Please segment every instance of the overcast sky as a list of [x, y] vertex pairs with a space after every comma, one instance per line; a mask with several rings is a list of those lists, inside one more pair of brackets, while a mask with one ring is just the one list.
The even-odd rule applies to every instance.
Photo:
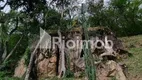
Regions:
[[[10, 6], [6, 6], [2, 11], [7, 13], [8, 12], [10, 11]], [[6, 2], [6, 0], [3, 1], [5, 2], [0, 1], [0, 6], [3, 6]]]

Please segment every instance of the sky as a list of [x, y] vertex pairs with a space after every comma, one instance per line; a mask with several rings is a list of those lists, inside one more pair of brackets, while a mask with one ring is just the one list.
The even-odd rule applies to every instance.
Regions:
[[[7, 5], [2, 11], [6, 13], [8, 13], [10, 10], [10, 6]], [[0, 6], [3, 6], [6, 2], [6, 0], [3, 1], [5, 2], [0, 2]]]
[[[110, 0], [104, 0], [104, 5], [106, 8], [109, 4]], [[85, 3], [87, 1], [85, 0], [81, 0], [80, 3]], [[100, 0], [95, 0], [93, 1], [97, 3], [99, 1]]]

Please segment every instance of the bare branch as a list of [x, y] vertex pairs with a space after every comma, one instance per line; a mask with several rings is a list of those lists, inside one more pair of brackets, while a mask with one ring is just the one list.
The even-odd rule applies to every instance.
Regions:
[[58, 34], [60, 38], [59, 42], [60, 46], [59, 45], [60, 53], [59, 51], [60, 56], [59, 61], [59, 69], [58, 67], [59, 71], [59, 77], [61, 77], [65, 75], [66, 68], [65, 67], [65, 50], [64, 52], [65, 49], [63, 44], [62, 43], [62, 39], [61, 41], [62, 36], [60, 30], [58, 30]]

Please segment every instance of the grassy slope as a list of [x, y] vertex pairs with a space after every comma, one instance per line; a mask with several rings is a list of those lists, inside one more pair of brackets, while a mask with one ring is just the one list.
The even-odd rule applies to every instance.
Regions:
[[139, 36], [124, 37], [120, 38], [122, 41], [124, 45], [124, 46], [126, 49], [127, 50], [134, 55], [132, 56], [134, 57], [128, 57], [130, 58], [126, 59], [124, 63], [126, 63], [126, 64], [128, 67], [128, 71], [130, 75], [130, 77], [133, 77], [129, 80], [142, 80], [142, 35], [137, 35]]

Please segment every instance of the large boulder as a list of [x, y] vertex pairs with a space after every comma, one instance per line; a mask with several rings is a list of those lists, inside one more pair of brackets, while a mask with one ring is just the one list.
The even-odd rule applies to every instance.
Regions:
[[[39, 79], [40, 80], [40, 79], [44, 79], [49, 77], [53, 77], [57, 75], [57, 56], [54, 55], [49, 58], [44, 58], [41, 53], [38, 58], [38, 62], [36, 66], [37, 66], [37, 75]], [[42, 58], [41, 59], [41, 57], [42, 57]]]
[[24, 58], [20, 58], [22, 59], [18, 62], [18, 65], [15, 69], [14, 73], [14, 77], [22, 78], [24, 75], [26, 71], [25, 59]]
[[108, 61], [105, 63], [98, 66], [100, 67], [97, 67], [97, 80], [112, 80], [112, 78], [118, 80], [127, 80], [122, 68], [121, 65], [120, 65], [114, 61], [112, 60]]

